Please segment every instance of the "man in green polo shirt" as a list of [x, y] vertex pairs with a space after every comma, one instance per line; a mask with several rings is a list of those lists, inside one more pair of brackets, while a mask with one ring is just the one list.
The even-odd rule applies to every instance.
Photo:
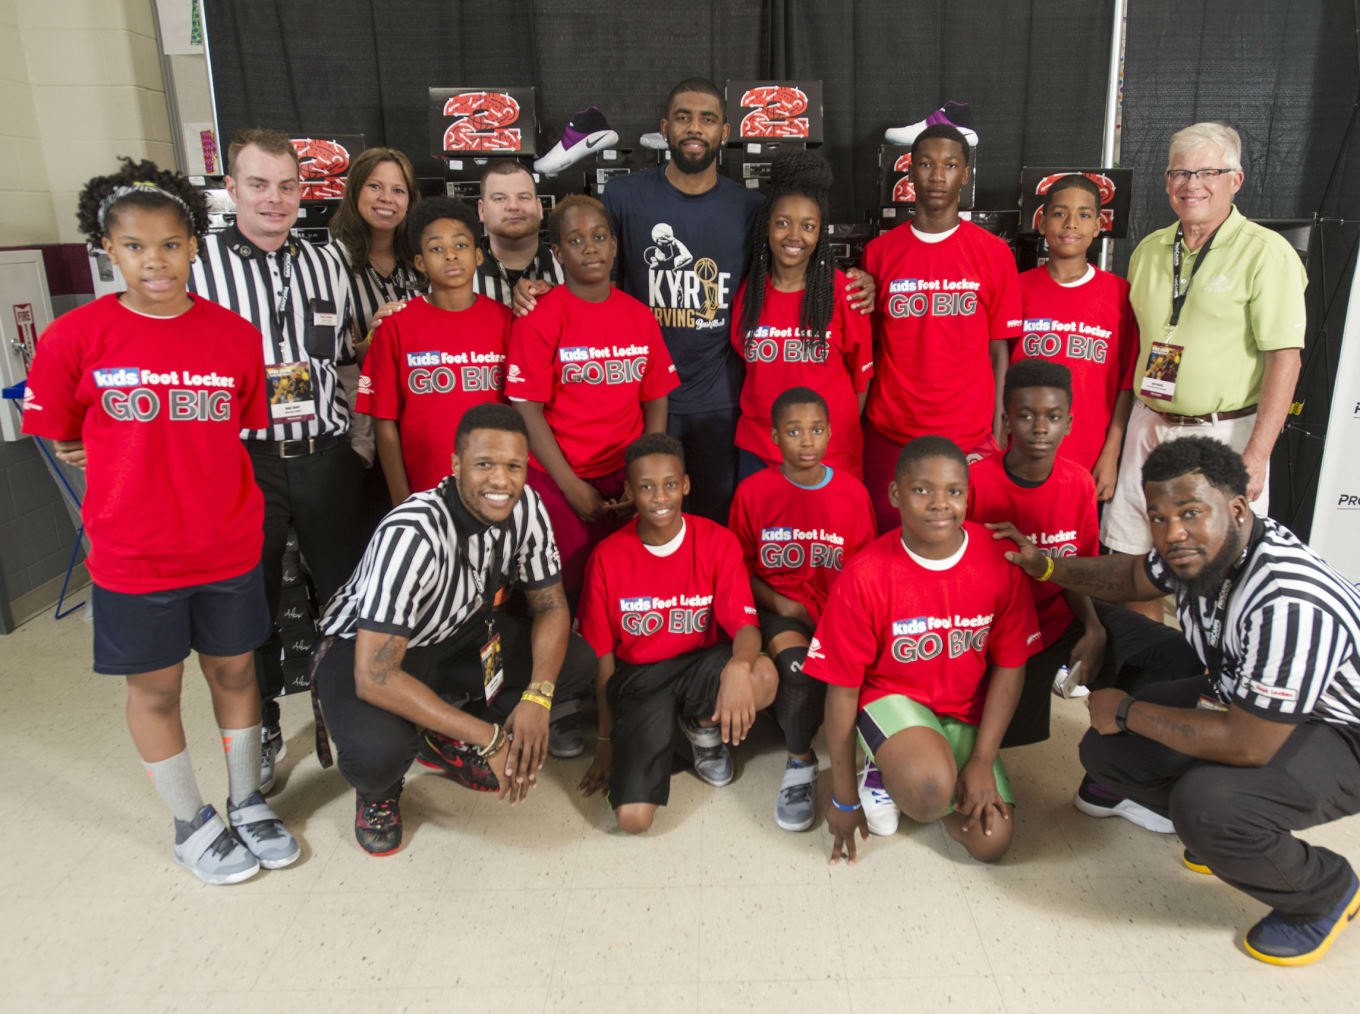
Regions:
[[[1146, 236], [1134, 251], [1129, 267], [1130, 297], [1140, 330], [1139, 368], [1134, 380], [1135, 404], [1125, 436], [1116, 491], [1103, 516], [1101, 540], [1114, 551], [1145, 555], [1152, 545], [1141, 481], [1141, 466], [1152, 449], [1171, 439], [1192, 434], [1217, 438], [1241, 453], [1249, 471], [1248, 498], [1255, 513], [1267, 513], [1269, 458], [1287, 415], [1299, 371], [1306, 319], [1304, 296], [1307, 275], [1298, 254], [1281, 235], [1249, 221], [1234, 207], [1233, 198], [1243, 184], [1240, 137], [1235, 130], [1221, 123], [1197, 123], [1172, 135], [1165, 188], [1179, 222]], [[1148, 614], [1161, 619], [1161, 601], [1143, 604]]]

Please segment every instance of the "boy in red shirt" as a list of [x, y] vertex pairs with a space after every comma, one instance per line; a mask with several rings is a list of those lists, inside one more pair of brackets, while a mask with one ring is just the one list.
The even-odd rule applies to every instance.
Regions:
[[823, 719], [825, 685], [802, 672], [808, 645], [830, 590], [845, 564], [875, 537], [872, 509], [864, 484], [844, 470], [831, 468], [823, 459], [833, 433], [825, 400], [810, 388], [794, 387], [780, 394], [771, 407], [773, 441], [783, 456], [782, 464], [764, 469], [740, 483], [733, 501], [729, 525], [741, 545], [767, 654], [773, 659], [780, 680], [773, 711], [784, 734], [788, 757], [775, 809], [776, 825], [786, 830], [805, 831], [815, 822], [815, 783], [819, 764], [810, 744]]
[[377, 448], [394, 507], [413, 493], [433, 488], [450, 472], [456, 430], [463, 413], [475, 404], [501, 400], [511, 316], [507, 306], [473, 292], [473, 283], [483, 256], [478, 244], [479, 228], [476, 212], [466, 203], [440, 197], [421, 202], [411, 214], [410, 233], [418, 242], [414, 264], [429, 280], [429, 293], [410, 299], [402, 313], [384, 318], [377, 327], [363, 366], [355, 409], [375, 418]]
[[1124, 434], [1132, 405], [1132, 382], [1138, 346], [1137, 326], [1129, 301], [1129, 282], [1087, 262], [1087, 250], [1100, 232], [1100, 192], [1095, 182], [1080, 173], [1062, 177], [1047, 193], [1039, 225], [1051, 254], [1047, 263], [1020, 275], [1023, 337], [1013, 347], [1012, 364], [1037, 357], [1061, 363], [1071, 371], [1073, 416], [1071, 433], [1061, 442], [1060, 456], [1071, 459], [1093, 474], [1098, 501], [1107, 501], [1113, 495]]
[[886, 494], [901, 446], [920, 435], [939, 434], [953, 441], [971, 458], [995, 451], [1001, 445], [1000, 393], [1013, 339], [1020, 336], [1021, 311], [1015, 259], [1004, 241], [959, 216], [960, 191], [969, 178], [970, 149], [956, 127], [940, 124], [928, 126], [913, 143], [911, 173], [918, 199], [913, 219], [867, 244], [862, 265], [876, 280], [878, 308], [875, 318], [875, 378], [868, 395], [864, 439], [864, 480], [874, 502], [880, 533], [897, 526], [897, 515]]
[[735, 439], [739, 458], [739, 480], [783, 461], [781, 451], [771, 439], [771, 406], [780, 393], [794, 386], [812, 388], [826, 400], [833, 436], [826, 452], [827, 465], [859, 478], [863, 459], [860, 417], [873, 371], [871, 331], [867, 316], [849, 306], [846, 294], [847, 278], [834, 267], [827, 232], [828, 192], [832, 184], [831, 169], [819, 154], [795, 149], [777, 154], [772, 167], [772, 190], [759, 215], [755, 228], [756, 246], [748, 273], [733, 303], [732, 345], [746, 363]]
[[574, 194], [557, 205], [549, 217], [548, 233], [553, 252], [563, 268], [565, 281], [540, 297], [533, 313], [515, 320], [511, 331], [507, 393], [526, 419], [531, 455], [527, 482], [540, 496], [549, 514], [561, 556], [564, 587], [573, 604], [579, 595], [585, 563], [592, 547], [618, 527], [633, 508], [625, 495], [624, 450], [640, 434], [666, 431], [667, 394], [680, 384], [654, 315], [644, 304], [612, 286], [609, 278], [618, 247], [612, 224], [603, 204], [591, 198]]
[[[90, 180], [79, 197], [78, 222], [92, 245], [99, 244], [123, 273], [128, 289], [61, 315], [42, 335], [27, 383], [22, 430], [55, 441], [59, 458], [88, 472], [82, 517], [90, 545], [95, 672], [127, 678], [127, 725], [149, 776], [174, 816], [174, 859], [208, 884], [230, 884], [296, 861], [301, 849], [260, 793], [261, 707], [252, 654], [271, 629], [260, 563], [264, 507], [239, 431], [267, 426], [268, 412], [260, 333], [239, 316], [185, 290], [191, 263], [209, 221], [203, 199], [182, 175], [126, 160], [120, 173]], [[188, 753], [179, 707], [184, 659], [195, 649], [211, 692], [229, 774], [228, 822], [203, 803]]]
[[1025, 662], [1041, 640], [1033, 605], [1024, 583], [1007, 574], [1004, 551], [983, 527], [964, 520], [968, 494], [968, 465], [962, 450], [943, 437], [928, 436], [915, 439], [902, 450], [889, 496], [899, 512], [900, 529], [879, 537], [850, 562], [832, 589], [805, 662], [806, 674], [829, 683], [825, 723], [832, 768], [833, 792], [827, 820], [834, 837], [832, 863], [845, 851], [856, 861], [855, 830], [867, 838], [871, 824], [856, 788], [854, 735], [882, 778], [884, 800], [870, 799], [881, 834], [895, 829], [897, 808], [919, 822], [943, 821], [946, 831], [980, 861], [996, 861], [1006, 852], [1012, 838], [1014, 797], [998, 751], [1023, 686]]
[[[1043, 358], [1014, 362], [1006, 376], [1003, 415], [1011, 446], [972, 464], [969, 518], [1005, 534], [1018, 530], [1050, 557], [1093, 556], [1099, 553], [1095, 482], [1088, 470], [1060, 453], [1072, 425], [1072, 373], [1064, 366]], [[1102, 602], [1048, 583], [1025, 578], [1038, 614], [1042, 647], [1029, 661], [1020, 701], [1002, 743], [1004, 748], [1040, 742], [1048, 738], [1053, 684], [1059, 666], [1080, 667], [1072, 676], [1077, 685], [1139, 687], [1149, 682], [1195, 676], [1204, 666], [1184, 638], [1164, 639], [1161, 625], [1121, 605]], [[1119, 816], [1150, 830], [1172, 834], [1171, 821], [1134, 802], [1114, 795], [1085, 778], [1074, 799], [1074, 806], [1096, 817]]]
[[586, 796], [604, 785], [621, 829], [638, 834], [650, 828], [656, 809], [667, 802], [676, 721], [691, 745], [696, 774], [714, 786], [727, 785], [735, 775], [727, 745], [743, 741], [758, 711], [773, 702], [779, 680], [769, 658], [760, 654], [761, 638], [740, 546], [730, 531], [700, 516], [681, 513], [689, 487], [681, 444], [664, 433], [651, 433], [632, 441], [626, 452], [627, 494], [637, 509], [637, 518], [599, 544], [590, 559], [579, 617], [579, 630], [599, 658], [596, 686], [600, 735], [595, 757], [579, 786]]

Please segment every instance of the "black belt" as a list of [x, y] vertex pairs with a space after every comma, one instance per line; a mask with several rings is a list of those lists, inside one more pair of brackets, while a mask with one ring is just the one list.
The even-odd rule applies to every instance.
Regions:
[[1180, 415], [1152, 409], [1157, 414], [1166, 422], [1172, 425], [1191, 425], [1205, 423], [1214, 423], [1248, 416], [1257, 413], [1257, 406], [1253, 405], [1236, 410], [1198, 415]]
[[340, 435], [328, 434], [315, 437], [290, 440], [269, 440], [247, 439], [244, 442], [249, 453], [284, 459], [298, 458], [326, 450], [342, 442], [346, 438]]

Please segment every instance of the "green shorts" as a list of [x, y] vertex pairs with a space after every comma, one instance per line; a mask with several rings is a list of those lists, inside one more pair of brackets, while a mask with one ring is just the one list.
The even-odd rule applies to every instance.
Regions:
[[[889, 695], [871, 702], [860, 711], [857, 720], [858, 740], [866, 755], [872, 760], [875, 751], [891, 736], [906, 729], [917, 727], [929, 728], [940, 734], [950, 746], [957, 771], [968, 761], [974, 748], [978, 727], [958, 719], [938, 715], [924, 705], [904, 695]], [[998, 794], [1004, 802], [1014, 805], [1015, 801], [1008, 775], [999, 754], [992, 767]]]

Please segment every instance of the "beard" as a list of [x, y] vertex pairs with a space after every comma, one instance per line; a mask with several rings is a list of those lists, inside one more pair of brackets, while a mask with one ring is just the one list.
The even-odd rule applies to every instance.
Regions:
[[1237, 560], [1241, 553], [1245, 543], [1238, 526], [1232, 526], [1219, 552], [1209, 560], [1199, 574], [1187, 581], [1187, 589], [1193, 595], [1206, 598], [1212, 598], [1218, 595], [1222, 582]]
[[680, 171], [686, 174], [698, 174], [706, 170], [716, 160], [718, 153], [717, 149], [713, 147], [708, 147], [703, 155], [696, 157], [691, 157], [685, 154], [678, 144], [671, 144], [670, 149], [672, 161]]

